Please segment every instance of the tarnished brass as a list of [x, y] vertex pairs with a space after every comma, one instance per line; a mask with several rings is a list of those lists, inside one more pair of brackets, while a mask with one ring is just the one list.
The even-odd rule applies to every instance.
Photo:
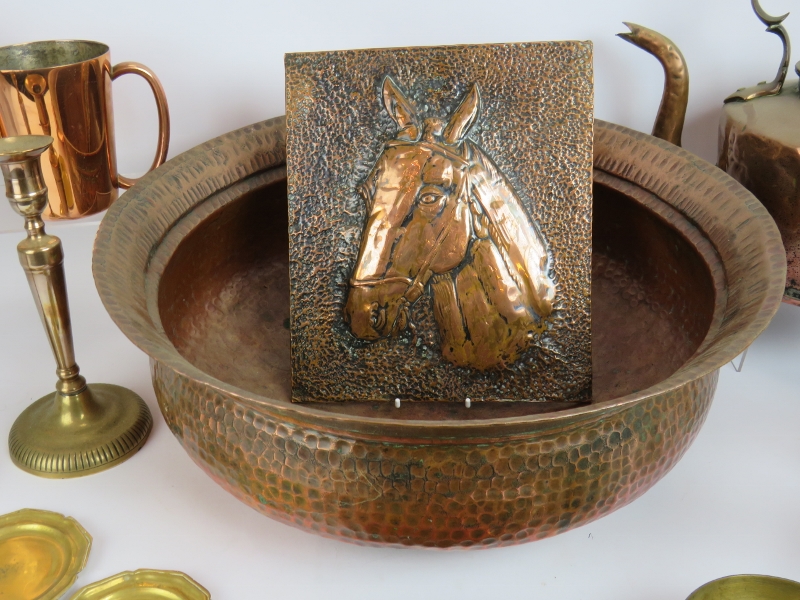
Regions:
[[302, 401], [442, 400], [474, 403], [481, 400], [586, 401], [591, 393], [590, 281], [591, 207], [592, 54], [589, 42], [540, 43], [367, 50], [286, 55], [287, 84], [291, 313], [293, 400]]
[[760, 5], [759, 0], [751, 0], [752, 8], [759, 19], [768, 28], [765, 30], [776, 35], [782, 40], [783, 50], [781, 62], [775, 78], [770, 82], [762, 82], [752, 87], [742, 88], [731, 94], [723, 101], [726, 103], [736, 101], [748, 101], [761, 97], [775, 95], [781, 92], [787, 74], [791, 53], [791, 47], [788, 34], [782, 23], [789, 15], [789, 13], [776, 17], [771, 16], [764, 11]]
[[[787, 256], [788, 265], [784, 301], [800, 306], [800, 185], [800, 97], [797, 79], [783, 85], [784, 68], [788, 61], [788, 39], [781, 26], [781, 36], [785, 41], [785, 54], [782, 66], [783, 74], [779, 74], [779, 85], [763, 86], [764, 94], [729, 96], [723, 106], [719, 126], [718, 151], [718, 166], [752, 192], [764, 205], [775, 220], [781, 233]], [[772, 18], [764, 15], [755, 1], [754, 8], [762, 21], [782, 21], [786, 16]]]
[[693, 592], [686, 600], [797, 600], [800, 596], [800, 583], [786, 579], [761, 575], [736, 575], [718, 579], [704, 585]]
[[26, 239], [19, 243], [18, 252], [56, 360], [58, 381], [55, 392], [41, 398], [26, 409], [15, 422], [9, 434], [9, 447], [12, 459], [20, 468], [37, 475], [58, 478], [85, 475], [108, 468], [130, 457], [145, 441], [152, 425], [152, 418], [144, 401], [130, 390], [107, 384], [87, 385], [75, 361], [63, 263], [64, 257], [60, 239], [45, 233], [41, 214], [47, 203], [47, 192], [39, 160], [54, 141], [48, 135], [0, 138], [0, 166], [5, 182], [6, 194], [14, 210], [25, 218]]
[[616, 34], [621, 38], [643, 49], [657, 58], [664, 68], [665, 80], [663, 95], [652, 132], [653, 136], [681, 146], [681, 139], [689, 93], [689, 75], [687, 65], [680, 49], [670, 40], [661, 34], [645, 27], [631, 23], [625, 23], [631, 32]]
[[0, 137], [7, 137], [43, 134], [54, 138], [43, 170], [45, 183], [50, 189], [49, 201], [43, 213], [44, 219], [73, 219], [103, 211], [117, 198], [119, 187], [128, 188], [136, 182], [117, 173], [111, 90], [111, 82], [121, 75], [131, 73], [140, 75], [147, 81], [155, 96], [159, 121], [158, 145], [151, 170], [163, 163], [167, 154], [170, 134], [168, 105], [161, 83], [150, 69], [138, 63], [124, 62], [112, 67], [108, 45], [89, 41], [43, 41], [0, 48]]
[[148, 569], [123, 572], [87, 586], [83, 588], [70, 597], [70, 600], [146, 600], [150, 599], [157, 600], [210, 600], [211, 596], [209, 592], [185, 573], [174, 571], [168, 571]]
[[81, 570], [85, 567], [91, 547], [92, 538], [77, 521], [54, 512], [30, 509], [24, 509], [16, 512], [0, 516], [0, 598], [12, 600], [58, 600], [75, 582]]

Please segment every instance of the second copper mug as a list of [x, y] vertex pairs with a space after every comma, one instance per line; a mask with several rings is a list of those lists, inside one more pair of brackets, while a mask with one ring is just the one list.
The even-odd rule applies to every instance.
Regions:
[[103, 211], [118, 197], [118, 188], [126, 189], [136, 182], [117, 173], [112, 107], [111, 82], [119, 76], [128, 73], [135, 73], [145, 78], [154, 93], [158, 110], [159, 132], [156, 154], [150, 170], [162, 164], [166, 158], [170, 134], [168, 106], [162, 86], [153, 72], [142, 64], [127, 61], [111, 67], [109, 48], [105, 44], [89, 41], [41, 41], [0, 48], [0, 136], [49, 135], [56, 140], [42, 161], [45, 180], [50, 192], [50, 203], [43, 216], [49, 219], [73, 219]]

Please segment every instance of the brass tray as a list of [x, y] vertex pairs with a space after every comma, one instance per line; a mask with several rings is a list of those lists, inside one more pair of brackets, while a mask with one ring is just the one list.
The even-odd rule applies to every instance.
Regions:
[[800, 583], [791, 580], [761, 575], [735, 575], [714, 580], [700, 587], [689, 596], [686, 600], [797, 600], [800, 596]]
[[182, 572], [145, 569], [123, 572], [87, 586], [75, 593], [70, 600], [145, 600], [151, 598], [161, 600], [210, 600], [210, 593], [190, 577]]
[[81, 570], [85, 567], [91, 547], [92, 538], [76, 520], [54, 512], [30, 509], [23, 510], [0, 516], [0, 597], [18, 600], [47, 600], [59, 598], [76, 580]]

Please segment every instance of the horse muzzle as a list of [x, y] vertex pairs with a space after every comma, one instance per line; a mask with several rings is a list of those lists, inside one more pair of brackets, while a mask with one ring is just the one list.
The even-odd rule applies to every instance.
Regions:
[[344, 320], [348, 324], [353, 335], [360, 339], [371, 340], [398, 335], [408, 326], [408, 316], [407, 301], [401, 296], [402, 292], [391, 296], [376, 288], [368, 287], [351, 287], [344, 310]]

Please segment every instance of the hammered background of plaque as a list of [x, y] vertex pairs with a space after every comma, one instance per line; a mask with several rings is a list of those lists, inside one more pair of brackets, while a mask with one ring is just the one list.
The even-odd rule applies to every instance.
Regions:
[[[396, 397], [412, 400], [588, 400], [591, 395], [591, 197], [593, 86], [591, 42], [546, 42], [538, 43], [342, 51], [286, 55], [287, 129], [291, 302], [292, 401], [390, 400]], [[500, 169], [547, 240], [553, 260], [552, 274], [557, 286], [555, 309], [549, 320], [549, 328], [514, 363], [501, 370], [481, 371], [449, 364], [441, 355], [430, 289], [414, 304], [410, 316], [418, 331], [370, 342], [357, 339], [344, 322], [343, 311], [366, 217], [365, 204], [355, 189], [369, 174], [386, 141], [393, 139], [398, 128], [383, 106], [381, 89], [387, 74], [416, 105], [421, 117], [449, 118], [473, 83], [481, 89], [482, 109], [468, 137], [480, 146]]]

